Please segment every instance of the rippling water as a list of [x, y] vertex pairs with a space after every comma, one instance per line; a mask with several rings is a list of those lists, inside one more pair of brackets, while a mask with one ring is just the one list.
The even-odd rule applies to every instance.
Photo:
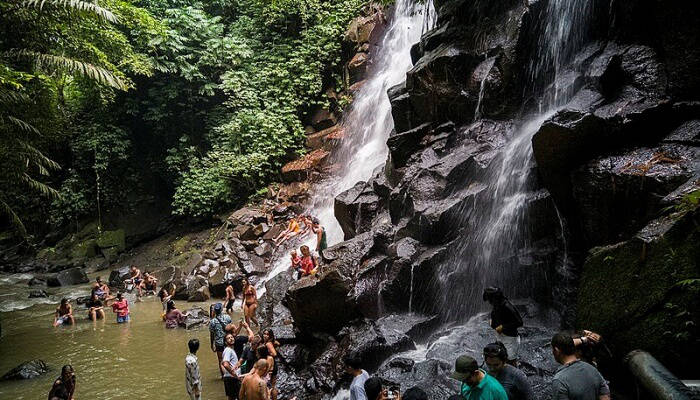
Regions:
[[[76, 370], [77, 380], [76, 399], [183, 399], [187, 397], [184, 385], [184, 359], [188, 351], [186, 342], [191, 338], [198, 338], [202, 344], [198, 353], [203, 381], [203, 399], [225, 400], [223, 384], [218, 378], [216, 355], [209, 349], [209, 329], [203, 328], [198, 330], [166, 329], [160, 318], [162, 306], [154, 296], [135, 303], [130, 297], [132, 320], [131, 324], [116, 324], [114, 314], [107, 309], [107, 319], [95, 322], [86, 319], [86, 312], [83, 307], [74, 305], [77, 325], [53, 328], [52, 324], [56, 301], [63, 295], [81, 295], [88, 292], [88, 285], [62, 289], [48, 289], [53, 304], [40, 304], [48, 299], [26, 299], [29, 287], [15, 276], [0, 276], [0, 319], [2, 323], [2, 337], [0, 341], [0, 376], [25, 361], [37, 358], [44, 360], [53, 369], [47, 375], [31, 380], [0, 383], [0, 399], [42, 399], [46, 397], [53, 381], [59, 375], [62, 364], [72, 364]], [[208, 310], [208, 304], [175, 302], [183, 310], [197, 305]]]

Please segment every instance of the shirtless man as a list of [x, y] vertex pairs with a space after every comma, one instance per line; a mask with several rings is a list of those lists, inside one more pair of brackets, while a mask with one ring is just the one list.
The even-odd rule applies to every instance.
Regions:
[[225, 290], [226, 291], [226, 295], [224, 303], [225, 305], [225, 309], [228, 314], [231, 314], [233, 311], [233, 307], [235, 300], [235, 293], [232, 285], [230, 281], [229, 281]]
[[261, 359], [256, 362], [253, 370], [246, 376], [242, 382], [241, 388], [239, 392], [239, 400], [270, 400], [269, 393], [265, 380], [262, 377], [266, 375], [268, 370], [268, 364], [266, 360]]
[[148, 273], [144, 273], [144, 277], [139, 288], [139, 293], [141, 293], [141, 289], [143, 288], [147, 293], [150, 292], [153, 294], [157, 293], [156, 292], [158, 279], [156, 278], [152, 275]]
[[55, 316], [53, 326], [57, 326], [63, 324], [75, 324], [75, 320], [72, 314], [72, 308], [67, 298], [63, 298], [60, 303], [59, 307], [55, 310]]
[[137, 288], [139, 297], [142, 296], [142, 290], [141, 283], [143, 279], [142, 274], [142, 272], [138, 269], [136, 265], [132, 265], [130, 268], [130, 278], [126, 280], [131, 282], [135, 288]]

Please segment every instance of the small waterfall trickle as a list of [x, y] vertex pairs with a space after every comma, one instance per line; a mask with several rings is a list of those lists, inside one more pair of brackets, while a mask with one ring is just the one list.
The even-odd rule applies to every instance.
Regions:
[[408, 309], [409, 313], [413, 313], [412, 306], [413, 298], [414, 278], [414, 272], [415, 264], [411, 264], [410, 271], [410, 280], [409, 301]]
[[475, 110], [474, 121], [479, 121], [482, 117], [482, 104], [486, 83], [488, 77], [494, 65], [495, 61], [495, 56], [490, 58], [486, 58], [483, 64], [483, 68], [478, 68], [477, 73], [480, 73], [481, 77], [480, 82], [480, 86], [477, 104]]
[[[528, 224], [529, 203], [537, 200], [537, 184], [532, 172], [535, 168], [531, 141], [540, 126], [573, 96], [573, 84], [575, 65], [570, 64], [574, 54], [581, 49], [588, 36], [588, 21], [592, 0], [549, 0], [541, 16], [537, 50], [527, 68], [532, 87], [543, 86], [540, 110], [524, 118], [510, 140], [482, 174], [472, 178], [487, 185], [487, 189], [478, 195], [479, 206], [464, 212], [464, 220], [459, 224], [475, 227], [466, 231], [453, 249], [447, 262], [442, 266], [440, 279], [444, 297], [442, 301], [445, 318], [458, 319], [473, 315], [485, 307], [480, 295], [484, 287], [493, 285], [503, 287], [506, 294], [533, 297], [536, 283], [527, 271], [520, 270], [520, 258], [533, 257], [527, 253], [532, 247]], [[481, 103], [488, 71], [476, 71], [482, 78], [475, 120], [481, 119]], [[560, 217], [564, 253], [568, 252], [564, 229], [564, 224]], [[563, 254], [563, 262], [568, 263], [568, 254]]]
[[351, 107], [344, 115], [341, 124], [344, 131], [344, 138], [338, 149], [334, 152], [333, 161], [339, 168], [338, 172], [324, 181], [316, 185], [308, 208], [310, 213], [317, 216], [326, 230], [329, 246], [343, 240], [343, 233], [334, 215], [334, 200], [337, 195], [350, 188], [358, 182], [370, 179], [375, 168], [386, 161], [388, 150], [386, 142], [393, 127], [393, 120], [387, 90], [403, 81], [407, 72], [412, 66], [410, 51], [412, 45], [418, 42], [423, 31], [432, 27], [434, 16], [432, 9], [432, 2], [428, 1], [423, 4], [410, 0], [397, 0], [391, 19], [368, 72], [366, 81], [355, 95]]

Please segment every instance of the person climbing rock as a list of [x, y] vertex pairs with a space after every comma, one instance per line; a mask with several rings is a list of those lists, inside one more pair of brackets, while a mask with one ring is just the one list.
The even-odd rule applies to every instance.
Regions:
[[256, 317], [256, 312], [258, 305], [257, 292], [254, 286], [249, 283], [248, 279], [243, 279], [243, 293], [244, 295], [243, 310], [246, 323], [250, 325], [252, 321], [256, 326], [260, 325]]
[[369, 374], [362, 368], [362, 361], [360, 357], [355, 355], [351, 355], [344, 358], [345, 371], [353, 377], [350, 387], [350, 400], [367, 400], [367, 396], [364, 388], [364, 384], [369, 378]]
[[103, 302], [99, 299], [97, 295], [93, 293], [90, 299], [86, 304], [86, 306], [88, 309], [88, 319], [95, 321], [98, 319], [104, 319], [105, 317]]
[[70, 304], [70, 300], [66, 298], [61, 299], [59, 307], [56, 308], [54, 319], [53, 326], [64, 325], [71, 324], [71, 325], [75, 324], [75, 320], [72, 311], [72, 307]]
[[123, 296], [123, 295], [120, 291], [116, 297], [115, 301], [112, 305], [112, 309], [115, 314], [116, 312], [116, 323], [125, 323], [130, 321], [130, 312], [128, 302]]
[[504, 345], [498, 341], [487, 345], [483, 350], [484, 361], [489, 371], [489, 374], [498, 380], [505, 390], [509, 400], [535, 400], [534, 392], [524, 372], [517, 368], [507, 363], [508, 357], [507, 351]]
[[520, 314], [510, 301], [505, 297], [501, 289], [496, 287], [487, 287], [483, 293], [483, 300], [489, 302], [492, 306], [490, 326], [496, 331], [496, 340], [504, 344], [507, 350], [508, 358], [508, 362], [514, 365], [517, 361], [518, 357], [520, 342], [520, 337], [518, 333], [518, 328], [524, 325]]
[[61, 375], [54, 382], [48, 396], [48, 400], [73, 400], [76, 384], [76, 378], [74, 368], [70, 365], [64, 365], [61, 371]]
[[553, 356], [558, 363], [563, 365], [557, 371], [552, 381], [552, 400], [610, 400], [610, 391], [606, 381], [594, 366], [577, 358], [573, 337], [571, 333], [563, 331], [554, 335], [551, 342]]
[[319, 219], [315, 218], [314, 217], [312, 226], [312, 230], [316, 235], [316, 252], [322, 257], [322, 253], [327, 247], [327, 237], [326, 232], [324, 227], [320, 225]]
[[234, 366], [238, 365], [238, 358], [234, 350], [235, 336], [229, 333], [225, 337], [226, 346], [223, 352], [220, 367], [223, 372], [223, 377], [225, 392], [228, 400], [233, 400], [237, 399], [241, 387], [240, 376], [240, 371]]
[[[221, 303], [216, 303], [213, 308], [214, 314], [209, 323], [211, 350], [217, 354], [218, 363], [217, 365], [221, 366], [223, 352], [225, 348], [225, 342], [226, 328], [232, 321], [229, 315], [222, 313], [222, 307]], [[219, 367], [222, 378], [223, 376], [223, 370]]]
[[451, 374], [451, 377], [461, 382], [460, 395], [467, 400], [508, 400], [506, 392], [502, 385], [493, 377], [487, 374], [484, 370], [479, 368], [476, 360], [468, 355], [463, 355], [458, 357], [455, 363], [455, 372]]
[[196, 354], [200, 346], [200, 343], [198, 339], [190, 339], [188, 342], [188, 346], [189, 352], [185, 359], [185, 382], [186, 390], [191, 400], [201, 400], [202, 388], [202, 384], [198, 360]]

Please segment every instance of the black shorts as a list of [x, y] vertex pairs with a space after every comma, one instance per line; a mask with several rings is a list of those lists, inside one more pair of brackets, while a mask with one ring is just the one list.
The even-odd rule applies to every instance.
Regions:
[[224, 380], [225, 393], [227, 397], [236, 398], [237, 400], [241, 386], [241, 383], [239, 379], [232, 377], [224, 377], [223, 382]]
[[232, 311], [234, 303], [234, 301], [233, 300], [229, 300], [226, 305], [226, 311]]
[[226, 346], [225, 345], [221, 345], [221, 346], [217, 344], [215, 344], [215, 348], [217, 352], [223, 352], [223, 350], [224, 350]]

